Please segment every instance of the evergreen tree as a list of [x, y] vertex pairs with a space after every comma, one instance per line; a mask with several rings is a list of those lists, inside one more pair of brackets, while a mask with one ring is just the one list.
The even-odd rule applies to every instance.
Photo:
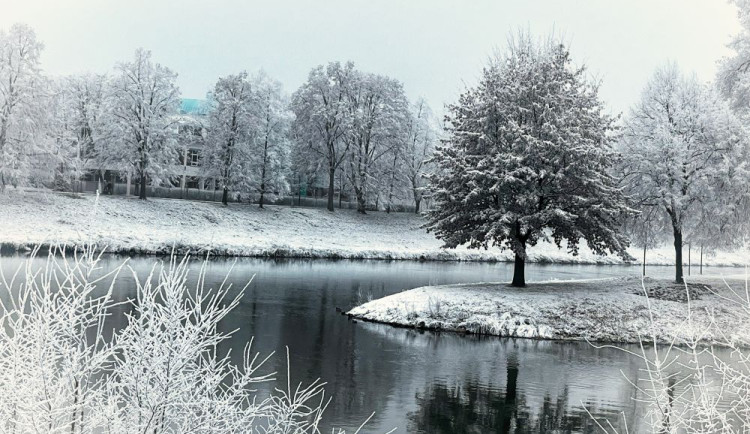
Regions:
[[524, 266], [528, 248], [543, 239], [552, 239], [560, 248], [564, 239], [570, 254], [577, 254], [580, 239], [584, 239], [592, 250], [600, 255], [610, 252], [626, 257], [627, 239], [617, 232], [621, 217], [629, 211], [622, 193], [610, 172], [615, 156], [610, 145], [614, 119], [604, 113], [604, 106], [598, 96], [598, 86], [587, 79], [585, 67], [573, 67], [568, 50], [559, 42], [551, 38], [536, 44], [527, 33], [515, 40], [511, 40], [507, 52], [496, 57], [484, 70], [479, 84], [461, 95], [458, 103], [449, 106], [447, 138], [433, 156], [439, 171], [430, 177], [435, 200], [435, 208], [428, 213], [428, 227], [449, 249], [465, 243], [471, 248], [495, 246], [513, 251], [516, 257], [512, 286], [525, 286]]

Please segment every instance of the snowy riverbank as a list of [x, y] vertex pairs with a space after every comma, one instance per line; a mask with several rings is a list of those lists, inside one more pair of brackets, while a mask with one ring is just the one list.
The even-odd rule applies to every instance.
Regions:
[[[337, 210], [334, 214], [318, 208], [297, 208], [282, 206], [269, 206], [262, 210], [253, 205], [233, 204], [225, 207], [218, 203], [163, 199], [150, 199], [144, 202], [134, 198], [103, 196], [97, 201], [93, 195], [67, 195], [45, 191], [18, 191], [11, 189], [0, 196], [0, 245], [22, 248], [36, 245], [96, 243], [114, 252], [154, 254], [169, 253], [174, 247], [177, 251], [210, 252], [216, 255], [274, 257], [496, 261], [511, 261], [511, 253], [498, 250], [440, 249], [441, 243], [421, 228], [424, 219], [412, 214], [375, 212], [361, 216], [352, 210]], [[529, 250], [530, 262], [601, 264], [619, 264], [622, 260], [613, 256], [597, 256], [583, 245], [578, 256], [573, 256], [549, 243], [542, 243]], [[744, 251], [704, 258], [704, 265], [738, 265], [746, 263]], [[667, 265], [673, 262], [673, 250], [668, 246], [648, 253], [647, 263]], [[636, 258], [641, 258], [642, 253], [635, 249], [630, 253]], [[698, 253], [693, 251], [693, 264], [698, 264]]]
[[[433, 286], [416, 288], [368, 302], [352, 309], [347, 313], [358, 319], [415, 328], [516, 337], [626, 343], [637, 343], [642, 336], [645, 341], [651, 341], [654, 330], [659, 342], [675, 341], [682, 344], [694, 334], [705, 333], [704, 343], [726, 342], [719, 332], [727, 333], [726, 338], [746, 345], [750, 343], [750, 318], [739, 302], [729, 302], [738, 298], [720, 278], [703, 278], [691, 279], [691, 322], [687, 321], [688, 307], [685, 288], [665, 280], [647, 279], [643, 283], [637, 278], [622, 278], [531, 283], [525, 288], [515, 288], [499, 283]], [[726, 280], [732, 287], [744, 294], [745, 281], [738, 279]], [[649, 303], [653, 320], [653, 326], [649, 318]], [[650, 297], [644, 297], [644, 287], [648, 290]]]

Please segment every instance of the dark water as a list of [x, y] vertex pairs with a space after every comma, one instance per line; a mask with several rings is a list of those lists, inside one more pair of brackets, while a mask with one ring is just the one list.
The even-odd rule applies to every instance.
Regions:
[[[363, 296], [379, 297], [426, 284], [509, 281], [513, 264], [387, 262], [381, 261], [268, 260], [252, 259], [212, 259], [208, 265], [207, 286], [218, 286], [235, 263], [230, 279], [238, 290], [255, 275], [238, 308], [223, 322], [225, 330], [240, 329], [223, 350], [230, 348], [240, 355], [246, 341], [255, 336], [254, 349], [264, 354], [277, 351], [266, 370], [286, 373], [285, 346], [290, 348], [292, 382], [308, 382], [320, 378], [327, 383], [326, 390], [334, 398], [327, 410], [323, 432], [330, 432], [330, 427], [345, 428], [351, 432], [373, 412], [377, 412], [363, 432], [383, 432], [397, 426], [397, 432], [439, 433], [476, 433], [599, 432], [584, 407], [600, 420], [608, 419], [614, 426], [624, 428], [623, 418], [633, 433], [647, 411], [633, 399], [639, 396], [621, 372], [633, 378], [642, 377], [640, 360], [616, 349], [597, 349], [586, 343], [460, 336], [448, 333], [438, 334], [352, 321], [335, 310], [353, 307]], [[640, 268], [627, 266], [547, 265], [529, 265], [526, 273], [530, 280], [589, 278], [639, 274]], [[128, 260], [139, 276], [145, 276], [157, 259], [142, 257]], [[118, 279], [116, 295], [121, 299], [135, 296], [131, 276]], [[5, 272], [21, 265], [23, 257], [5, 258], [1, 262]], [[670, 267], [650, 267], [649, 275], [672, 276]], [[103, 261], [104, 269], [118, 265], [123, 258], [109, 257]], [[716, 268], [708, 272], [729, 274], [735, 270]], [[113, 318], [113, 326], [122, 325], [122, 316]]]

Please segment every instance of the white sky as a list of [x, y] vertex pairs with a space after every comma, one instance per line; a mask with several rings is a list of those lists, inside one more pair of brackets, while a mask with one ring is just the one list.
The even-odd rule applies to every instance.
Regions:
[[218, 77], [243, 70], [254, 71], [261, 68], [283, 83], [290, 94], [304, 81], [311, 66], [334, 60], [353, 60], [360, 69], [385, 74], [401, 80], [409, 97], [425, 96], [437, 114], [442, 112], [442, 105], [453, 101], [466, 84], [473, 84], [488, 56], [497, 48], [502, 48], [509, 33], [524, 27], [539, 35], [555, 30], [570, 43], [575, 62], [586, 62], [591, 72], [603, 80], [601, 95], [614, 112], [624, 111], [638, 98], [640, 91], [656, 67], [670, 60], [678, 62], [683, 69], [696, 72], [701, 80], [712, 80], [718, 59], [729, 53], [725, 45], [739, 29], [735, 8], [723, 0], [570, 0], [502, 1], [476, 0], [459, 1], [427, 0], [213, 0], [166, 1], [162, 0], [0, 0], [0, 29], [21, 21], [31, 25], [46, 46], [42, 61], [47, 74], [66, 74], [86, 71], [109, 72], [116, 62], [128, 60], [139, 45], [153, 51], [155, 59], [179, 73], [178, 82], [184, 97], [203, 98]]

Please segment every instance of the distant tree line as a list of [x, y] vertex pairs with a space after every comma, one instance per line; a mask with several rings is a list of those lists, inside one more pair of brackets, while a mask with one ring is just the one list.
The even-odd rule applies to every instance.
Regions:
[[40, 74], [39, 57], [42, 47], [30, 28], [19, 24], [0, 34], [0, 187], [54, 180], [62, 185], [96, 167], [134, 175], [144, 200], [147, 186], [167, 183], [178, 160], [179, 142], [200, 141], [202, 173], [216, 180], [227, 204], [229, 192], [251, 192], [259, 197], [259, 205], [312, 179], [325, 181], [328, 209], [333, 212], [336, 189], [354, 198], [359, 213], [374, 208], [390, 211], [396, 199], [411, 199], [417, 213], [426, 195], [434, 201], [425, 226], [449, 247], [487, 248], [493, 246], [512, 251], [516, 260], [513, 285], [524, 286], [527, 249], [541, 241], [551, 241], [576, 256], [581, 240], [597, 254], [613, 253], [627, 259], [630, 244], [647, 249], [670, 239], [675, 249], [675, 280], [683, 283], [682, 252], [685, 244], [709, 251], [746, 246], [750, 220], [750, 144], [747, 129], [750, 106], [750, 13], [743, 3], [739, 9], [743, 30], [731, 45], [735, 55], [722, 59], [716, 83], [703, 83], [671, 63], [657, 70], [644, 89], [641, 98], [624, 117], [609, 114], [599, 95], [599, 81], [592, 80], [584, 64], [575, 64], [565, 44], [554, 36], [538, 40], [523, 31], [486, 65], [479, 80], [446, 109], [445, 127], [440, 129], [424, 100], [409, 101], [399, 80], [355, 69], [354, 64], [334, 62], [312, 68], [306, 81], [289, 97], [278, 83], [262, 72], [251, 76], [244, 72], [220, 78], [207, 97], [206, 117], [191, 131], [181, 131], [176, 73], [153, 61], [148, 51], [138, 49], [133, 60], [118, 65], [113, 75], [85, 75], [51, 79]]
[[255, 194], [261, 206], [279, 195], [289, 193], [295, 181], [326, 180], [329, 210], [334, 211], [335, 189], [355, 198], [359, 213], [373, 207], [389, 211], [396, 199], [413, 201], [417, 213], [425, 193], [425, 176], [433, 167], [428, 161], [438, 137], [437, 123], [425, 101], [409, 102], [399, 80], [358, 70], [350, 63], [335, 62], [311, 69], [308, 80], [289, 98], [280, 84], [262, 71], [251, 76], [245, 71], [219, 78], [206, 99], [205, 114], [197, 118], [180, 114], [181, 97], [176, 73], [153, 60], [150, 51], [138, 48], [132, 60], [118, 64], [112, 74], [86, 74], [64, 77], [49, 77], [42, 75], [39, 57], [43, 47], [30, 27], [18, 23], [0, 35], [0, 187], [43, 184], [65, 189], [88, 172], [107, 170], [132, 177], [141, 199], [146, 199], [148, 186], [168, 185], [177, 178], [177, 169], [187, 145], [200, 149], [199, 162], [202, 177], [213, 179], [222, 191], [222, 203], [227, 204], [230, 192]]

